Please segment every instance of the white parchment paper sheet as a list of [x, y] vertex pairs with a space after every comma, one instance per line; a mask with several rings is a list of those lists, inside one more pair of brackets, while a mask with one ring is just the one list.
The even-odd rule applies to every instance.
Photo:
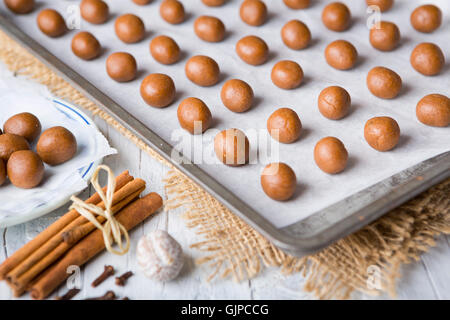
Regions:
[[[297, 221], [355, 192], [419, 162], [450, 149], [450, 128], [432, 128], [419, 123], [415, 116], [415, 105], [424, 95], [432, 93], [449, 94], [450, 82], [449, 63], [441, 75], [427, 78], [413, 70], [408, 60], [413, 47], [422, 41], [430, 41], [439, 45], [450, 60], [450, 2], [446, 0], [397, 0], [393, 9], [382, 15], [382, 19], [396, 22], [402, 34], [402, 44], [393, 52], [378, 52], [369, 44], [365, 0], [343, 0], [352, 11], [353, 25], [347, 32], [338, 33], [325, 29], [320, 18], [323, 7], [331, 1], [313, 0], [311, 8], [297, 11], [288, 9], [280, 0], [265, 1], [269, 10], [269, 21], [261, 27], [249, 27], [241, 21], [238, 14], [241, 1], [233, 0], [223, 7], [211, 8], [204, 6], [200, 0], [183, 0], [188, 17], [187, 21], [179, 25], [169, 25], [159, 17], [159, 0], [145, 6], [137, 6], [130, 0], [108, 0], [113, 17], [104, 25], [93, 25], [82, 21], [81, 29], [92, 32], [106, 49], [100, 58], [89, 62], [79, 60], [70, 50], [70, 42], [75, 30], [59, 39], [51, 39], [39, 32], [35, 22], [37, 12], [26, 16], [17, 16], [7, 13], [22, 29], [110, 96], [171, 144], [177, 144], [178, 140], [172, 140], [173, 131], [180, 128], [175, 114], [180, 100], [191, 95], [200, 98], [212, 109], [215, 129], [221, 130], [232, 127], [243, 129], [265, 129], [268, 116], [279, 107], [292, 107], [300, 116], [304, 129], [301, 139], [292, 145], [280, 145], [280, 158], [295, 170], [299, 184], [298, 193], [291, 201], [279, 203], [269, 199], [260, 188], [260, 173], [266, 162], [233, 169], [220, 164], [200, 164], [201, 167], [277, 226], [283, 226]], [[401, 127], [402, 137], [398, 147], [390, 152], [380, 153], [369, 147], [362, 136], [365, 121], [374, 116], [390, 116], [396, 119]], [[335, 136], [342, 140], [348, 149], [350, 157], [348, 168], [342, 174], [331, 176], [319, 170], [313, 161], [313, 149], [316, 142], [324, 136]], [[156, 72], [166, 73], [174, 79], [178, 91], [177, 100], [169, 108], [157, 109], [147, 106], [139, 96], [139, 85], [145, 75]], [[371, 95], [365, 84], [367, 72], [376, 65], [388, 67], [398, 72], [404, 82], [404, 91], [395, 100], [382, 100]], [[317, 98], [321, 90], [330, 85], [340, 85], [347, 89], [352, 97], [353, 107], [348, 117], [339, 121], [326, 120], [317, 110]], [[257, 102], [253, 109], [243, 114], [232, 113], [222, 105], [219, 94], [224, 81], [232, 78], [244, 79], [253, 87]], [[219, 63], [222, 73], [222, 81], [218, 85], [208, 88], [197, 87], [184, 76], [184, 65], [189, 57], [198, 54], [209, 55]], [[105, 71], [105, 60], [113, 51], [128, 51], [136, 57], [140, 70], [138, 79], [126, 84], [119, 84], [109, 79]], [[361, 56], [356, 68], [349, 71], [338, 71], [327, 65], [323, 55], [326, 45], [337, 39], [344, 39], [353, 43]], [[241, 37], [251, 34], [259, 35], [268, 43], [271, 53], [268, 63], [257, 67], [247, 65], [235, 55], [235, 44]], [[282, 59], [290, 59], [298, 62], [304, 70], [306, 80], [298, 89], [287, 91], [277, 88], [271, 83], [270, 74], [273, 64]], [[443, 26], [433, 34], [422, 34], [414, 30], [409, 23], [410, 14], [415, 7], [424, 3], [436, 3], [444, 14]], [[114, 19], [122, 13], [135, 13], [145, 21], [147, 36], [141, 43], [129, 45], [123, 43], [114, 35]], [[161, 33], [173, 37], [183, 50], [183, 60], [172, 66], [159, 65], [149, 54], [149, 41]], [[280, 35], [281, 26], [294, 17], [303, 21], [311, 28], [313, 38], [311, 46], [307, 50], [293, 51], [283, 45]], [[213, 15], [222, 19], [228, 31], [227, 39], [220, 43], [206, 43], [195, 37], [193, 23], [196, 17], [204, 14]], [[67, 14], [69, 6], [80, 1], [39, 1], [39, 8], [54, 7]], [[202, 145], [206, 154], [212, 155], [212, 139], [217, 131], [208, 129]], [[252, 152], [256, 153], [256, 142], [252, 141]]]
[[[87, 125], [81, 122], [82, 120], [61, 112], [56, 106], [51, 95], [45, 87], [31, 81], [15, 77], [8, 71], [4, 65], [0, 65], [0, 122], [1, 126], [10, 116], [23, 112], [30, 112], [38, 117], [42, 126], [42, 131], [54, 126], [63, 126], [72, 132], [76, 136], [78, 148], [76, 156], [72, 159], [58, 166], [51, 166], [45, 165], [45, 174], [43, 182], [37, 187], [32, 189], [21, 189], [14, 186], [8, 181], [0, 189], [0, 227], [3, 219], [8, 218], [21, 219], [20, 216], [26, 216], [35, 209], [50, 202], [59, 202], [82, 190], [87, 186], [87, 182], [81, 176], [86, 170], [80, 173], [79, 169], [88, 166], [93, 162], [115, 152], [101, 133], [92, 125]], [[35, 150], [36, 141], [30, 146]]]

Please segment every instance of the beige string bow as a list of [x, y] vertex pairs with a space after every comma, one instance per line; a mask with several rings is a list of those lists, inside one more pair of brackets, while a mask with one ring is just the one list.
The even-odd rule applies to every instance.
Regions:
[[[95, 205], [86, 203], [74, 195], [70, 199], [74, 202], [69, 209], [74, 209], [102, 231], [106, 249], [111, 253], [118, 255], [123, 255], [127, 253], [130, 247], [130, 241], [128, 233], [125, 227], [116, 220], [111, 211], [114, 192], [116, 186], [115, 181], [115, 177], [111, 169], [105, 165], [99, 165], [96, 169], [91, 179], [91, 183], [105, 205], [105, 210]], [[108, 173], [107, 189], [106, 196], [98, 181], [99, 172], [103, 169]], [[103, 225], [97, 221], [96, 216], [103, 216], [106, 220]], [[120, 250], [113, 249], [112, 245], [116, 242]], [[123, 243], [122, 237], [125, 237], [125, 247]]]

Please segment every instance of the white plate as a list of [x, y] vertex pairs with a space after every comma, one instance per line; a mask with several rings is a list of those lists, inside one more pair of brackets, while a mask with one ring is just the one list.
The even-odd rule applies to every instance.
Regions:
[[[40, 206], [26, 214], [18, 216], [9, 216], [11, 217], [0, 218], [0, 228], [8, 227], [29, 221], [38, 218], [64, 205], [69, 201], [70, 197], [66, 197], [55, 201], [50, 201]], [[80, 126], [88, 126], [92, 129], [93, 128], [98, 131], [98, 129], [93, 121], [86, 114], [76, 107], [60, 99], [53, 99], [53, 105], [56, 110], [62, 113], [69, 118], [78, 122]], [[89, 164], [79, 169], [79, 172], [83, 179], [87, 182], [89, 181], [98, 165], [102, 163], [102, 158]]]

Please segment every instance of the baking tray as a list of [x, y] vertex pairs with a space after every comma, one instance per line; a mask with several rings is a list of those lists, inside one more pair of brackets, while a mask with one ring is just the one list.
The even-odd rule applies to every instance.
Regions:
[[302, 256], [312, 253], [357, 230], [404, 202], [450, 176], [450, 152], [444, 153], [422, 162], [350, 196], [328, 207], [313, 214], [307, 218], [283, 228], [277, 228], [256, 211], [251, 208], [229, 190], [186, 158], [182, 156], [179, 162], [173, 162], [171, 158], [173, 147], [105, 94], [67, 65], [61, 61], [29, 36], [24, 33], [5, 17], [0, 15], [0, 28], [34, 55], [41, 61], [90, 99], [122, 125], [146, 143], [187, 176], [211, 194], [233, 212], [271, 241], [282, 250], [297, 256]]

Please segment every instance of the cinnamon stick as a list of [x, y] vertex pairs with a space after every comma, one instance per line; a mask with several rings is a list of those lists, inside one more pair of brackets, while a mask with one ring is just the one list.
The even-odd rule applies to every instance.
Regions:
[[[82, 266], [106, 248], [105, 247], [102, 231], [96, 230], [83, 239], [74, 246], [57, 262], [45, 271], [32, 285], [30, 289], [32, 299], [44, 299], [50, 294], [61, 284], [67, 279], [69, 275], [66, 271], [69, 266], [74, 265]], [[162, 198], [156, 193], [150, 193], [144, 197], [135, 201], [127, 206], [116, 215], [116, 219], [128, 230], [132, 229], [159, 209], [163, 205]]]
[[[89, 221], [81, 215], [65, 228], [27, 258], [7, 275], [8, 282], [13, 288], [19, 292], [28, 285], [30, 281], [34, 279], [37, 275], [54, 262], [75, 244], [75, 241], [71, 244], [63, 242], [63, 234], [85, 223], [89, 223]], [[112, 209], [113, 213], [117, 212], [137, 197], [145, 188], [145, 182], [141, 179], [135, 179], [130, 182], [114, 193], [113, 200], [113, 205]], [[105, 207], [104, 203], [100, 202], [98, 206], [104, 209]], [[91, 231], [96, 227], [92, 225]], [[81, 239], [80, 236], [77, 241]]]
[[[26, 244], [3, 262], [0, 266], [0, 280], [4, 280], [7, 274], [12, 270], [30, 255], [44, 244], [56, 234], [73, 221], [80, 216], [76, 210], [70, 210], [55, 222], [48, 227], [32, 240]], [[133, 177], [129, 175], [129, 171], [125, 171], [116, 177], [116, 189], [119, 190], [125, 185], [133, 179]], [[97, 204], [101, 201], [99, 194], [96, 193], [86, 200], [86, 203]], [[103, 191], [106, 193], [107, 187], [103, 187]]]

